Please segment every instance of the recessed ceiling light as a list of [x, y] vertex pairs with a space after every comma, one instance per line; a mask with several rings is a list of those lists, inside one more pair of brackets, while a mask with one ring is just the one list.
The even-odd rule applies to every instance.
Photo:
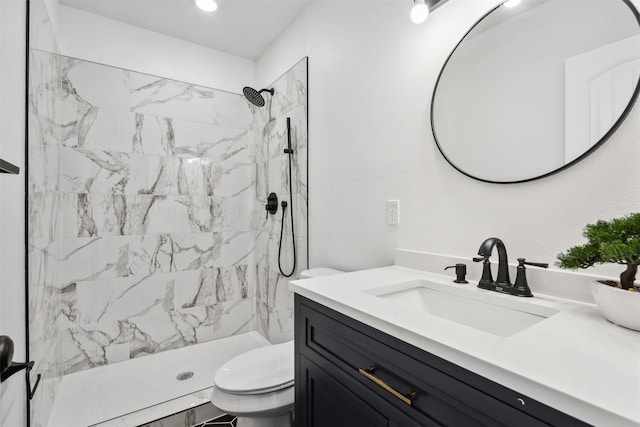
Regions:
[[204, 11], [208, 12], [212, 12], [216, 10], [217, 10], [218, 6], [214, 0], [195, 0], [195, 2], [198, 7]]

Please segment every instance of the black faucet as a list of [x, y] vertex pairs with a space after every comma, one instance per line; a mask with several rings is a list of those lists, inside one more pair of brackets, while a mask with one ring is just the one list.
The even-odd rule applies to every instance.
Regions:
[[498, 238], [493, 237], [485, 240], [481, 245], [478, 251], [478, 255], [482, 257], [480, 260], [487, 261], [491, 255], [494, 247], [497, 247], [498, 255], [498, 273], [496, 281], [494, 282], [488, 278], [492, 283], [502, 285], [511, 286], [508, 268], [508, 260], [506, 248], [502, 240]]
[[[472, 258], [474, 262], [483, 262], [483, 271], [482, 276], [478, 284], [479, 288], [485, 289], [507, 294], [524, 297], [529, 297], [533, 296], [529, 288], [526, 278], [525, 269], [525, 265], [547, 268], [549, 264], [528, 262], [523, 258], [518, 258], [519, 264], [517, 271], [516, 283], [512, 285], [509, 277], [507, 252], [503, 241], [498, 238], [493, 237], [487, 239], [482, 243], [478, 252], [479, 257]], [[497, 247], [498, 255], [498, 275], [496, 281], [493, 280], [491, 270], [490, 257], [494, 247]]]

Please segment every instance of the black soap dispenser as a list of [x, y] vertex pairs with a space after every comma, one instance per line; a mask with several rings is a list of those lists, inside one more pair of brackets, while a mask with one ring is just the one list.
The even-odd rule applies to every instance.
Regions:
[[446, 267], [444, 270], [450, 269], [451, 268], [455, 268], [456, 278], [456, 280], [454, 280], [454, 283], [461, 283], [465, 284], [469, 282], [466, 279], [466, 275], [467, 271], [466, 264], [462, 263], [458, 263], [454, 265]]

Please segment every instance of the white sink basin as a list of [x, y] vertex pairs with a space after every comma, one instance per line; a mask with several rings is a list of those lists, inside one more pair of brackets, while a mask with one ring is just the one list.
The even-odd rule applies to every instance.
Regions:
[[415, 280], [366, 291], [368, 293], [408, 309], [414, 310], [421, 313], [426, 313], [499, 336], [508, 337], [533, 325], [555, 314], [557, 310], [527, 301], [527, 299], [514, 296], [498, 294], [491, 291], [480, 290], [470, 283], [464, 287], [424, 280]]

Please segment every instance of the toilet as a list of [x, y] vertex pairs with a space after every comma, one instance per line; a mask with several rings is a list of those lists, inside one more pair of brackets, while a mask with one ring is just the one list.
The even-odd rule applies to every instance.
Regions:
[[[248, 351], [233, 358], [220, 367], [214, 377], [214, 388], [211, 399], [212, 404], [223, 412], [237, 416], [237, 427], [291, 427], [292, 423], [295, 392], [294, 387], [294, 361], [295, 357], [294, 340], [279, 344], [269, 345]], [[305, 279], [342, 273], [342, 271], [326, 268], [313, 268], [300, 273], [300, 279]]]

